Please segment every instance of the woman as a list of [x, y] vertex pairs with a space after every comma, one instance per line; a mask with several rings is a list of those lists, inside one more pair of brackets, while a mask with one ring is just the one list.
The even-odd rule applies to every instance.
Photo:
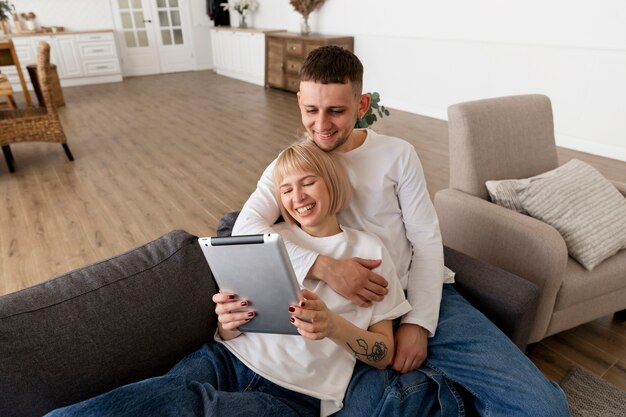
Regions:
[[[398, 284], [390, 285], [390, 292], [383, 301], [370, 308], [361, 308], [338, 294], [320, 280], [304, 280], [303, 292], [306, 301], [290, 308], [293, 323], [304, 338], [253, 333], [243, 335], [236, 329], [251, 319], [249, 310], [234, 312], [250, 301], [236, 298], [233, 294], [220, 293], [213, 296], [219, 318], [219, 335], [228, 349], [251, 369], [276, 384], [321, 400], [322, 415], [327, 415], [340, 409], [356, 359], [380, 369], [386, 368], [391, 362], [393, 351], [393, 336], [391, 320], [407, 312], [410, 308]], [[313, 142], [305, 141], [293, 145], [282, 152], [276, 162], [273, 172], [277, 195], [285, 222], [273, 227], [287, 241], [338, 258], [364, 257], [372, 259], [383, 259], [381, 272], [391, 284], [395, 275], [392, 263], [380, 241], [371, 234], [339, 226], [336, 214], [349, 203], [350, 186], [346, 173], [335, 155], [320, 150]], [[257, 346], [264, 346], [262, 353], [257, 350]]]

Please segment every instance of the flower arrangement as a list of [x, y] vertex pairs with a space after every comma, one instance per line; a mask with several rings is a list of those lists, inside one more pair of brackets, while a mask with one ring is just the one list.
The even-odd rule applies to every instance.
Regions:
[[306, 35], [310, 34], [310, 29], [308, 23], [308, 18], [311, 12], [312, 12], [323, 4], [325, 0], [289, 0], [290, 4], [291, 4], [295, 11], [302, 15], [303, 19], [301, 26], [301, 34]]
[[36, 18], [36, 17], [35, 13], [31, 12], [27, 12], [29, 13], [21, 13], [20, 16], [26, 21], [35, 20]]
[[237, 0], [231, 3], [227, 2], [224, 3], [220, 3], [224, 10], [234, 10], [238, 12], [241, 17], [239, 27], [247, 27], [246, 21], [246, 17], [249, 12], [253, 12], [257, 10], [259, 5], [257, 0]]
[[25, 29], [29, 31], [35, 31], [37, 28], [36, 20], [36, 16], [35, 13], [31, 12], [26, 12], [28, 13], [21, 13], [20, 15], [24, 22]]

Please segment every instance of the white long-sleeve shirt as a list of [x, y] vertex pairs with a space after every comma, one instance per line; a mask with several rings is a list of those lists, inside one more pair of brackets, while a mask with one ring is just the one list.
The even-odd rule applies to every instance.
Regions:
[[[352, 199], [348, 208], [338, 214], [340, 223], [349, 227], [370, 232], [379, 237], [391, 255], [402, 286], [407, 292], [407, 299], [414, 309], [402, 318], [402, 322], [417, 324], [428, 330], [431, 336], [435, 334], [442, 292], [442, 283], [453, 283], [453, 273], [444, 267], [442, 242], [437, 216], [429, 196], [421, 163], [413, 146], [404, 140], [379, 134], [367, 129], [367, 137], [361, 146], [342, 154], [353, 188]], [[275, 197], [272, 175], [275, 160], [266, 169], [258, 183], [256, 189], [245, 204], [234, 227], [233, 234], [267, 233], [280, 214], [279, 204]], [[288, 243], [287, 248], [296, 267], [295, 271], [301, 284], [319, 254]]]

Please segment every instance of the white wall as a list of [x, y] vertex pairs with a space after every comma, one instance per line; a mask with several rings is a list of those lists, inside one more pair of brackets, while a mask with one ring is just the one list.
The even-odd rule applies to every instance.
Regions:
[[109, 0], [11, 0], [15, 7], [17, 12], [34, 12], [37, 17], [37, 22], [39, 26], [63, 26], [67, 29], [76, 30], [103, 29], [114, 29], [112, 12]]
[[[447, 107], [455, 102], [513, 94], [538, 93], [546, 94], [552, 99], [557, 143], [562, 146], [626, 161], [626, 23], [626, 3], [622, 0], [600, 0], [593, 2], [585, 0], [389, 0], [385, 1], [363, 0], [357, 1], [328, 0], [310, 19], [312, 29], [320, 33], [355, 35], [355, 51], [365, 65], [364, 89], [380, 91], [383, 105], [447, 120]], [[261, 7], [254, 17], [256, 25], [262, 27], [285, 27], [291, 31], [298, 31], [300, 19], [285, 0], [260, 0]]]
[[[557, 143], [562, 146], [626, 161], [626, 23], [626, 2], [618, 0], [434, 0], [327, 0], [321, 9], [311, 14], [310, 25], [315, 32], [355, 36], [355, 51], [365, 65], [365, 90], [379, 91], [386, 106], [445, 119], [448, 105], [458, 102], [510, 94], [541, 93], [549, 96], [553, 103]], [[13, 0], [19, 11], [35, 11], [41, 25], [62, 25], [72, 29], [113, 27], [109, 0]], [[253, 26], [298, 31], [301, 19], [286, 0], [259, 0], [261, 8], [248, 19]], [[194, 42], [199, 68], [211, 68], [209, 28], [212, 24], [205, 15], [205, 0], [179, 0], [191, 2], [194, 28]], [[233, 12], [233, 23], [238, 20]]]

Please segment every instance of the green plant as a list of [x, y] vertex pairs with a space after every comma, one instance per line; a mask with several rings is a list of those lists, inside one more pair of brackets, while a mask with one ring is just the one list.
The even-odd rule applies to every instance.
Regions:
[[6, 21], [10, 17], [12, 12], [16, 10], [15, 9], [14, 4], [7, 0], [0, 0], [0, 21]]
[[381, 119], [385, 116], [389, 116], [390, 114], [389, 110], [384, 107], [385, 106], [379, 104], [380, 100], [380, 94], [377, 92], [369, 93], [369, 92], [365, 94], [369, 94], [371, 101], [370, 106], [367, 111], [362, 118], [357, 119], [355, 126], [357, 128], [367, 128], [377, 121], [379, 116]]

